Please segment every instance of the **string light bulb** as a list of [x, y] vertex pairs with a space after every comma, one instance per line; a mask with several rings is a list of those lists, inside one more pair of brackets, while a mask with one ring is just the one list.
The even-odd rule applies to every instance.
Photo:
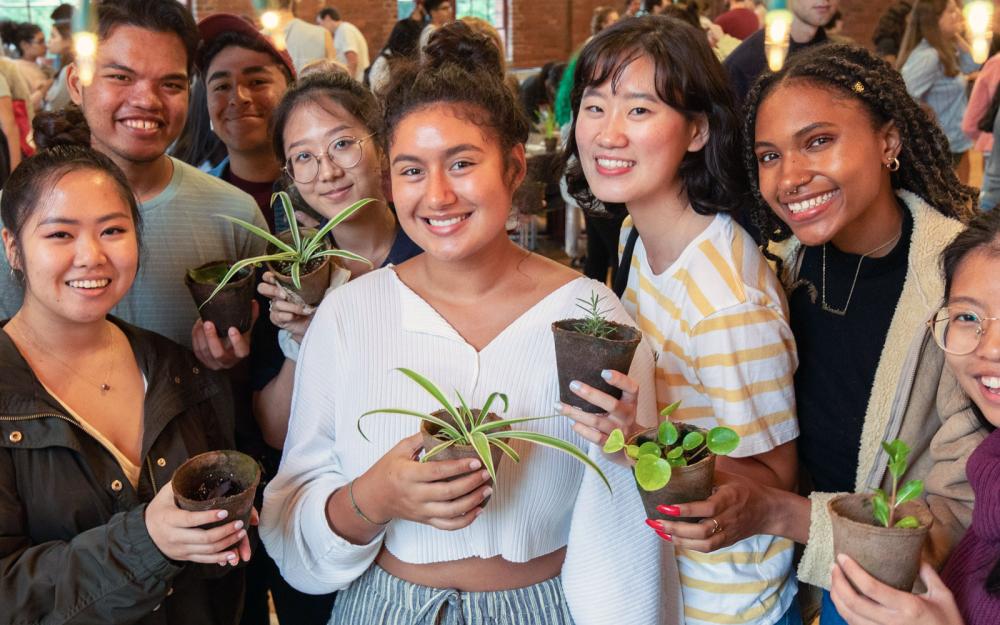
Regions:
[[787, 7], [787, 0], [769, 0], [767, 4], [768, 8], [765, 17], [765, 40], [764, 44], [767, 63], [771, 71], [778, 72], [782, 67], [788, 53], [792, 20], [793, 16]]
[[992, 40], [992, 36], [994, 12], [994, 5], [992, 0], [970, 0], [963, 5], [963, 13], [972, 49], [973, 60], [977, 63], [982, 63], [987, 60]]
[[72, 21], [72, 39], [74, 50], [74, 61], [79, 79], [83, 86], [88, 86], [92, 83], [96, 70], [96, 56], [98, 45], [98, 38], [94, 31], [94, 23], [92, 17], [90, 0], [81, 0], [78, 7], [74, 11]]

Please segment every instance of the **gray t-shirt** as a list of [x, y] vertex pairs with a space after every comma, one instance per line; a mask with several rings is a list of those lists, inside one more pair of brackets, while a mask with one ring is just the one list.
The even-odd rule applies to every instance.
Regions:
[[[266, 242], [216, 215], [228, 215], [248, 221], [266, 230], [268, 225], [252, 197], [223, 181], [198, 170], [172, 157], [174, 171], [170, 183], [160, 194], [139, 206], [143, 222], [139, 272], [132, 287], [111, 313], [130, 323], [160, 334], [191, 348], [191, 329], [198, 314], [197, 308], [184, 282], [186, 270], [214, 260], [234, 260], [264, 253]], [[20, 308], [23, 292], [11, 276], [5, 255], [0, 261], [0, 318], [9, 318]]]

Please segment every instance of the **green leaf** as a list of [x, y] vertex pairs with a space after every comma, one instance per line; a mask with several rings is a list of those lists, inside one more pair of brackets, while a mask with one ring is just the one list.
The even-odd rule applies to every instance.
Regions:
[[500, 438], [503, 433], [494, 433], [486, 436], [491, 444], [496, 446], [516, 463], [520, 462], [520, 456], [515, 450]]
[[459, 431], [445, 421], [430, 414], [402, 409], [384, 408], [369, 411], [361, 415], [358, 420], [357, 425], [358, 431], [365, 440], [369, 440], [361, 428], [361, 420], [367, 416], [378, 413], [397, 414], [415, 417], [438, 425], [440, 429], [439, 434], [455, 440], [460, 441], [464, 439]]
[[660, 411], [659, 416], [668, 417], [681, 405], [681, 401], [679, 400], [670, 404]]
[[464, 398], [458, 390], [454, 389], [456, 395], [460, 403], [461, 409], [459, 413], [461, 417], [458, 421], [458, 427], [468, 439], [470, 433], [470, 427], [474, 418], [471, 410]]
[[374, 266], [368, 259], [355, 253], [339, 249], [327, 249], [311, 254], [309, 258], [305, 259], [307, 261], [317, 258], [328, 257], [337, 257], [364, 263], [372, 267]]
[[506, 394], [495, 392], [489, 395], [480, 411], [479, 418], [475, 425], [477, 427], [485, 421], [494, 402], [497, 398], [501, 399], [503, 406], [502, 412], [505, 413], [508, 411], [508, 399]]
[[292, 245], [298, 251], [303, 250], [302, 246], [301, 233], [294, 215], [294, 208], [291, 199], [287, 192], [282, 191], [277, 193], [278, 197], [282, 204], [283, 211], [289, 220], [290, 231], [292, 238]]
[[871, 499], [874, 519], [887, 528], [889, 525], [889, 507], [887, 497], [885, 493], [882, 489], [877, 489]]
[[425, 452], [425, 454], [420, 458], [420, 462], [426, 462], [445, 449], [457, 443], [459, 441], [453, 439], [435, 446], [430, 450]]
[[619, 451], [625, 447], [625, 439], [622, 430], [616, 428], [609, 436], [603, 447], [603, 451], [606, 453], [614, 453]]
[[435, 384], [421, 375], [407, 368], [396, 368], [401, 372], [419, 385], [439, 402], [444, 410], [446, 410], [456, 421], [460, 421], [460, 416], [450, 400], [449, 401]]
[[683, 457], [684, 449], [683, 447], [673, 447], [667, 452], [666, 457], [668, 460]]
[[639, 457], [646, 455], [654, 455], [660, 458], [661, 454], [661, 449], [659, 445], [654, 442], [649, 441], [642, 443], [639, 447], [638, 453]]
[[644, 455], [639, 457], [634, 470], [636, 480], [640, 487], [647, 491], [655, 491], [661, 489], [669, 482], [671, 475], [671, 466], [667, 460], [653, 455]]
[[230, 280], [244, 268], [258, 263], [270, 261], [279, 255], [262, 255], [238, 261], [231, 266], [229, 270], [206, 300], [199, 307], [203, 306], [222, 290]]
[[294, 285], [296, 289], [301, 290], [302, 289], [301, 280], [301, 271], [302, 263], [298, 261], [293, 261], [291, 265], [291, 278]]
[[306, 254], [310, 255], [321, 245], [323, 240], [332, 229], [351, 216], [363, 207], [370, 203], [375, 202], [374, 198], [366, 198], [353, 203], [344, 209], [325, 224], [316, 232], [306, 244]]
[[472, 444], [495, 484], [497, 478], [491, 455], [489, 440], [483, 432], [476, 432], [470, 435]]
[[884, 450], [892, 461], [907, 457], [910, 451], [908, 445], [900, 439], [896, 439], [888, 443], [884, 441], [881, 444]]
[[906, 516], [896, 522], [894, 527], [899, 528], [912, 529], [919, 528], [920, 524], [917, 518], [913, 516]]
[[682, 455], [675, 458], [667, 458], [668, 463], [673, 467], [676, 468], [680, 467], [684, 467], [688, 465], [687, 461]]
[[727, 427], [720, 426], [712, 428], [709, 432], [707, 438], [707, 447], [713, 454], [725, 456], [733, 452], [738, 446], [740, 442], [740, 436], [733, 430]]
[[625, 449], [626, 455], [630, 458], [637, 459], [639, 455], [639, 446], [633, 444], [631, 445], [627, 445]]
[[660, 443], [666, 446], [672, 445], [677, 441], [679, 434], [675, 425], [669, 421], [662, 421], [658, 428], [657, 439]]
[[265, 240], [279, 250], [293, 254], [297, 254], [298, 250], [288, 245], [288, 244], [266, 230], [244, 220], [226, 215], [216, 215], [240, 226], [259, 237]]
[[569, 454], [595, 471], [602, 480], [610, 492], [612, 490], [610, 484], [601, 469], [585, 454], [575, 446], [563, 440], [535, 432], [523, 431], [516, 430], [503, 433], [506, 438], [526, 440], [533, 443], [553, 448]]
[[902, 505], [904, 503], [917, 498], [922, 494], [924, 485], [921, 480], [911, 480], [903, 485], [898, 491], [897, 494], [896, 506]]
[[704, 443], [705, 437], [701, 432], [693, 431], [686, 434], [682, 442], [682, 446], [685, 451], [691, 451], [698, 448]]
[[554, 418], [562, 415], [544, 415], [546, 416], [528, 417], [512, 419], [503, 419], [495, 421], [489, 421], [476, 426], [472, 431], [488, 432], [511, 425], [527, 422]]

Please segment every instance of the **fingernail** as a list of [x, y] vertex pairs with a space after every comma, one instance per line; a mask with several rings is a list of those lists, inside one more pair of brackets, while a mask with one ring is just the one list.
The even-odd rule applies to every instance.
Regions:
[[570, 390], [574, 391], [579, 391], [581, 388], [581, 383], [578, 381], [574, 380], [570, 382], [569, 386]]
[[601, 371], [601, 376], [604, 380], [609, 381], [610, 381], [614, 373], [610, 370], [606, 369]]
[[670, 505], [660, 505], [656, 507], [657, 511], [663, 514], [670, 516], [680, 516], [680, 510], [678, 506]]
[[482, 464], [480, 460], [472, 460], [469, 464], [470, 469], [472, 470], [476, 470], [482, 467]]
[[484, 490], [483, 494], [483, 498], [485, 499], [493, 494], [493, 489], [488, 487]]
[[559, 401], [555, 401], [553, 405], [553, 407], [557, 412], [561, 412], [564, 408], [563, 402]]
[[234, 553], [228, 553], [226, 556], [227, 560], [231, 561], [236, 560], [238, 556]]
[[223, 519], [227, 517], [229, 513], [225, 510], [220, 510], [217, 514], [218, 519]]
[[645, 523], [650, 527], [659, 532], [663, 531], [662, 527], [659, 521], [649, 519], [645, 519]]
[[672, 542], [672, 536], [669, 534], [658, 532], [658, 535], [663, 539], [668, 542]]
[[481, 478], [484, 482], [485, 481], [490, 479], [490, 476], [489, 471], [485, 470], [484, 469], [481, 473]]
[[242, 539], [242, 538], [246, 537], [247, 533], [246, 530], [241, 530], [238, 535], [238, 538]]
[[240, 530], [239, 529], [243, 528], [244, 524], [242, 520], [239, 520], [234, 523], [234, 529]]
[[837, 554], [836, 558], [837, 562], [841, 565], [845, 565], [846, 563], [846, 556], [843, 554]]

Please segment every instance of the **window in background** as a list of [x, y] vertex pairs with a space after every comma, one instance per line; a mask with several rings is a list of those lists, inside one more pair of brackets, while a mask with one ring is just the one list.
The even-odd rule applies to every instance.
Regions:
[[[512, 54], [511, 45], [508, 35], [508, 8], [509, 0], [451, 0], [455, 3], [456, 17], [473, 16], [483, 19], [491, 23], [497, 30], [505, 44], [506, 49], [505, 54], [509, 60]], [[403, 19], [410, 16], [416, 3], [414, 0], [397, 0], [397, 11], [398, 19]]]

